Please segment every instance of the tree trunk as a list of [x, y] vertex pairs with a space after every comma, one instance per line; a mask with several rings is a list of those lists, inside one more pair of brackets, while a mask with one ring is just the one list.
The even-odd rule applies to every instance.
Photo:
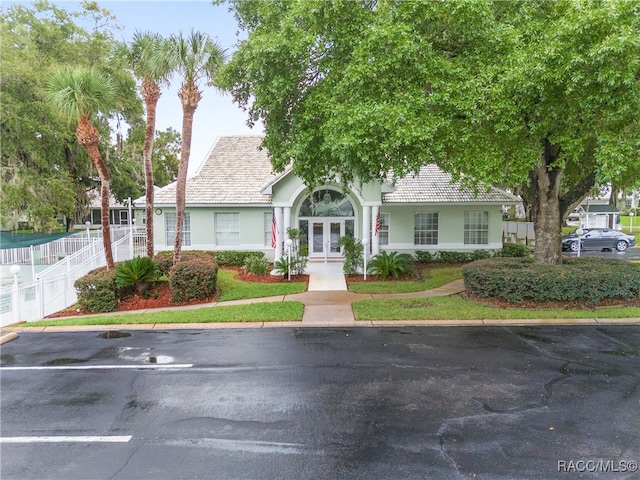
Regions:
[[101, 181], [101, 218], [103, 242], [107, 268], [109, 270], [114, 268], [114, 264], [111, 241], [109, 215], [110, 185], [110, 176], [98, 148], [99, 134], [97, 130], [90, 122], [86, 116], [80, 119], [76, 132], [76, 136], [80, 144], [84, 146], [93, 164], [97, 171]]
[[560, 189], [563, 171], [560, 167], [552, 166], [557, 157], [559, 150], [554, 147], [547, 138], [543, 140], [543, 147], [542, 162], [530, 172], [530, 184], [526, 190], [527, 202], [530, 206], [535, 230], [535, 247], [534, 258], [536, 263], [558, 265], [562, 263], [561, 247], [562, 229], [562, 223], [563, 219], [560, 210]]
[[154, 253], [154, 236], [153, 232], [154, 208], [154, 188], [152, 158], [153, 147], [155, 134], [156, 112], [157, 103], [161, 95], [158, 85], [154, 82], [145, 78], [142, 83], [141, 90], [142, 95], [145, 100], [147, 114], [143, 152], [145, 177], [145, 200], [146, 222], [146, 238], [147, 256], [153, 259]]
[[182, 242], [182, 236], [186, 199], [186, 184], [188, 167], [189, 163], [193, 120], [198, 103], [201, 98], [201, 94], [192, 82], [183, 85], [178, 95], [181, 100], [183, 111], [182, 142], [181, 147], [181, 153], [176, 186], [176, 226], [173, 261], [174, 265], [179, 262], [181, 258]]

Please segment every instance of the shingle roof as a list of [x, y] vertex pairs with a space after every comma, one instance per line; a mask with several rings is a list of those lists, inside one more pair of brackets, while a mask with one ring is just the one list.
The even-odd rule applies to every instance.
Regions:
[[[258, 150], [264, 136], [249, 136], [243, 135], [220, 137], [209, 151], [208, 156], [197, 173], [187, 180], [186, 205], [270, 205], [272, 196], [261, 193], [265, 188], [273, 185], [282, 174], [276, 175], [273, 171], [266, 150]], [[478, 191], [477, 196], [471, 188], [464, 188], [458, 183], [451, 183], [451, 176], [443, 172], [435, 164], [422, 167], [418, 175], [410, 175], [397, 181], [392, 193], [383, 193], [382, 200], [384, 204], [405, 203], [437, 203], [441, 204], [462, 203], [484, 203], [507, 204], [519, 202], [518, 198], [504, 191], [494, 188]], [[155, 192], [155, 205], [175, 205], [176, 184], [173, 183]], [[138, 200], [144, 201], [144, 197]]]
[[[273, 170], [266, 151], [258, 149], [264, 136], [241, 136], [221, 136], [210, 150], [206, 159], [196, 174], [187, 180], [186, 197], [186, 205], [233, 204], [271, 204], [271, 196], [260, 193], [262, 189], [274, 176]], [[172, 183], [155, 193], [154, 204], [175, 204], [176, 184]]]
[[396, 181], [393, 193], [383, 193], [382, 200], [384, 204], [421, 203], [446, 204], [467, 203], [483, 203], [510, 204], [520, 202], [519, 198], [507, 192], [494, 187], [488, 189], [480, 188], [476, 193], [472, 188], [465, 187], [459, 182], [452, 182], [452, 177], [433, 164], [429, 164], [422, 167], [417, 175], [409, 175]]
[[611, 205], [589, 204], [585, 210], [589, 213], [618, 213], [619, 211], [615, 205]]

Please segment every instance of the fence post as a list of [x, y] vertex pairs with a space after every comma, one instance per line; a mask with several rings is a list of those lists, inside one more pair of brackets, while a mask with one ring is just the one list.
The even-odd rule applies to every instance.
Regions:
[[14, 323], [18, 323], [20, 321], [19, 308], [19, 290], [18, 275], [21, 269], [19, 265], [12, 265], [10, 268], [10, 272], [14, 277], [14, 285], [12, 297], [12, 306], [14, 319]]
[[44, 312], [44, 301], [43, 280], [40, 278], [36, 278], [36, 302], [38, 306], [39, 314], [39, 319], [43, 319], [45, 315]]

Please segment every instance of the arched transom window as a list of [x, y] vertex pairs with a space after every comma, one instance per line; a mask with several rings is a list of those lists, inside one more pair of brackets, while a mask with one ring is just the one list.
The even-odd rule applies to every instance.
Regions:
[[301, 206], [299, 216], [304, 217], [354, 217], [354, 209], [350, 200], [341, 192], [328, 189], [323, 190], [318, 190], [304, 200]]

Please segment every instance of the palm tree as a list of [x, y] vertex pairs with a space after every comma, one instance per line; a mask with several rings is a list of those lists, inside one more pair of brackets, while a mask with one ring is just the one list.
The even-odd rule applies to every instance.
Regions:
[[97, 129], [90, 120], [95, 115], [109, 111], [114, 105], [115, 89], [109, 78], [93, 68], [79, 67], [67, 67], [55, 71], [50, 80], [47, 92], [48, 98], [52, 105], [71, 121], [77, 121], [76, 134], [77, 140], [86, 150], [101, 180], [101, 221], [107, 269], [112, 269], [114, 265], [111, 241], [109, 217], [110, 179], [109, 173], [98, 147], [100, 135]]
[[147, 248], [147, 256], [152, 258], [154, 254], [153, 221], [154, 195], [154, 186], [152, 156], [155, 134], [156, 112], [157, 104], [162, 92], [159, 85], [167, 83], [172, 70], [171, 65], [168, 61], [167, 50], [163, 45], [166, 41], [160, 35], [149, 32], [139, 32], [135, 31], [131, 45], [121, 42], [116, 43], [113, 57], [117, 65], [130, 70], [141, 81], [140, 91], [146, 107], [146, 119], [145, 138], [143, 152], [145, 179], [146, 242]]
[[183, 111], [182, 136], [182, 144], [176, 189], [176, 227], [173, 260], [174, 264], [180, 261], [181, 256], [183, 224], [185, 209], [187, 173], [190, 155], [193, 120], [195, 112], [202, 97], [202, 93], [199, 88], [199, 84], [203, 79], [210, 86], [214, 86], [213, 79], [225, 61], [225, 51], [206, 34], [192, 31], [190, 35], [186, 37], [180, 34], [171, 38], [171, 52], [176, 72], [182, 77], [182, 84], [178, 92]]

